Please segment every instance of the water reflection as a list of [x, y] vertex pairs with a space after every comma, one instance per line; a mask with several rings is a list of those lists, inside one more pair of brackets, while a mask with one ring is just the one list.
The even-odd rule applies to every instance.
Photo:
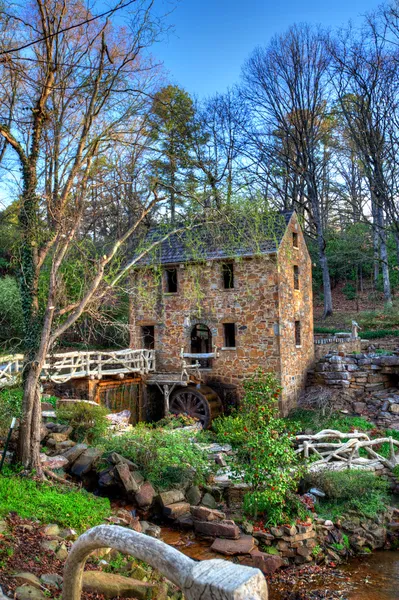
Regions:
[[349, 600], [399, 600], [399, 551], [387, 552], [376, 552], [366, 557], [352, 559], [349, 564], [341, 568], [350, 576], [350, 580], [353, 587], [347, 596]]

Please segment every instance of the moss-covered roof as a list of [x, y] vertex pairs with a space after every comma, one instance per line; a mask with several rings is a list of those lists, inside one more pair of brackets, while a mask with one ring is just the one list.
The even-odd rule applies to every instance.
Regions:
[[[271, 254], [277, 251], [293, 213], [292, 211], [275, 211], [261, 217], [244, 216], [239, 219], [231, 219], [229, 224], [224, 220], [222, 225], [216, 221], [193, 224], [190, 228], [168, 236], [168, 227], [161, 226], [150, 229], [146, 235], [145, 246], [165, 237], [168, 237], [152, 250], [140, 263], [147, 265], [153, 263], [167, 265], [201, 261], [231, 259], [237, 257], [248, 257], [261, 254]], [[174, 229], [179, 228], [176, 224]]]

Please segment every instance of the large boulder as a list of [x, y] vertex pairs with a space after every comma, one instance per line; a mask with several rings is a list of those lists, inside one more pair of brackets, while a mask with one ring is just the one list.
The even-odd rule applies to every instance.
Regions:
[[47, 439], [49, 442], [50, 440], [55, 443], [59, 443], [67, 441], [69, 438], [69, 436], [72, 432], [72, 427], [69, 427], [65, 432], [61, 433], [50, 433]]
[[64, 468], [69, 464], [67, 458], [62, 455], [54, 456], [50, 457], [45, 454], [40, 454], [41, 463], [43, 467], [50, 470]]
[[127, 494], [136, 493], [138, 492], [140, 488], [135, 479], [132, 473], [129, 468], [128, 464], [121, 462], [115, 465], [115, 471], [118, 475], [121, 483], [125, 490]]
[[60, 534], [60, 527], [56, 524], [49, 524], [44, 527], [43, 532], [44, 535], [50, 537], [58, 537]]
[[40, 580], [44, 586], [55, 587], [61, 588], [62, 586], [63, 581], [63, 577], [60, 575], [56, 573], [51, 573], [47, 574], [44, 574], [40, 576]]
[[[94, 466], [103, 453], [95, 448], [88, 448], [88, 449], [83, 451], [83, 452], [79, 457], [73, 464], [71, 468], [71, 473], [79, 477], [89, 472]], [[76, 446], [73, 448], [71, 448], [71, 451], [75, 450]]]
[[41, 583], [38, 577], [35, 575], [31, 573], [27, 572], [21, 572], [19, 573], [18, 573], [13, 576], [19, 585], [25, 585], [23, 584], [29, 585], [35, 587], [40, 590], [41, 588]]
[[169, 517], [167, 518], [175, 519], [181, 516], [189, 513], [190, 509], [190, 505], [186, 502], [176, 502], [178, 503], [171, 504], [163, 507], [163, 512], [164, 516]]
[[207, 507], [211, 509], [216, 509], [217, 505], [217, 504], [214, 497], [210, 494], [209, 493], [205, 493], [204, 497], [202, 499], [202, 504]]
[[202, 496], [200, 489], [198, 486], [192, 486], [187, 490], [186, 494], [186, 498], [188, 502], [189, 502], [191, 506], [196, 506], [200, 503]]
[[104, 470], [99, 473], [99, 476], [98, 483], [100, 487], [108, 487], [116, 485], [116, 472], [114, 467], [110, 467], [110, 468]]
[[259, 569], [266, 575], [272, 574], [284, 564], [283, 559], [278, 555], [274, 555], [262, 552], [257, 549], [251, 552], [252, 563], [251, 566]]
[[127, 464], [132, 471], [137, 470], [138, 466], [134, 463], [128, 459], [121, 455], [115, 452], [113, 452], [107, 457], [107, 461], [114, 465], [121, 463], [123, 463]]
[[235, 540], [228, 539], [224, 539], [216, 538], [211, 547], [211, 551], [217, 552], [224, 555], [230, 556], [246, 554], [250, 554], [255, 548], [256, 544], [255, 540], [252, 536], [246, 535], [242, 535], [239, 539]]
[[88, 448], [86, 444], [78, 444], [73, 447], [63, 452], [63, 456], [68, 460], [69, 465], [72, 465], [81, 455]]
[[223, 512], [216, 510], [211, 509], [204, 506], [191, 506], [190, 511], [194, 519], [201, 521], [221, 521], [225, 520], [226, 516]]
[[163, 492], [159, 494], [158, 499], [162, 507], [170, 505], [176, 503], [185, 501], [185, 497], [183, 491], [174, 489], [169, 491]]
[[219, 538], [219, 537], [238, 540], [240, 537], [240, 531], [237, 525], [232, 521], [208, 522], [210, 521], [198, 521], [194, 520], [194, 529], [196, 533], [209, 537]]
[[145, 509], [149, 508], [152, 504], [156, 493], [153, 487], [150, 482], [144, 482], [135, 496], [135, 500], [139, 508]]

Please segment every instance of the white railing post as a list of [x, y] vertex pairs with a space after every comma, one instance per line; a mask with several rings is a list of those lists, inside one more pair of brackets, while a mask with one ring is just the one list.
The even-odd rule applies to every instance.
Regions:
[[156, 539], [119, 526], [109, 525], [101, 525], [85, 532], [73, 545], [64, 568], [63, 600], [81, 600], [82, 579], [85, 562], [94, 550], [105, 547], [114, 549], [143, 561], [160, 571], [165, 577], [180, 588], [187, 600], [268, 600], [267, 582], [260, 570], [217, 559], [196, 562], [170, 546]]

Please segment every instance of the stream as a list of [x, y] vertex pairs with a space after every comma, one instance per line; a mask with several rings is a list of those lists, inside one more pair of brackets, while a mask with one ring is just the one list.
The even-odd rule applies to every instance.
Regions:
[[351, 600], [399, 600], [399, 551], [381, 551], [372, 553], [370, 556], [352, 559], [348, 564], [342, 567], [342, 571], [349, 575], [353, 588], [347, 597]]
[[[399, 600], [399, 551], [378, 551], [369, 555], [353, 558], [346, 564], [334, 569], [319, 569], [313, 566], [279, 571], [279, 575], [269, 578], [269, 600], [284, 600], [294, 598], [293, 592], [298, 592], [298, 598], [323, 598], [327, 599], [334, 598], [345, 600]], [[209, 542], [195, 539], [191, 533], [186, 533], [167, 527], [162, 527], [162, 540], [194, 559], [199, 560], [222, 558], [219, 554], [211, 552], [209, 548]]]

